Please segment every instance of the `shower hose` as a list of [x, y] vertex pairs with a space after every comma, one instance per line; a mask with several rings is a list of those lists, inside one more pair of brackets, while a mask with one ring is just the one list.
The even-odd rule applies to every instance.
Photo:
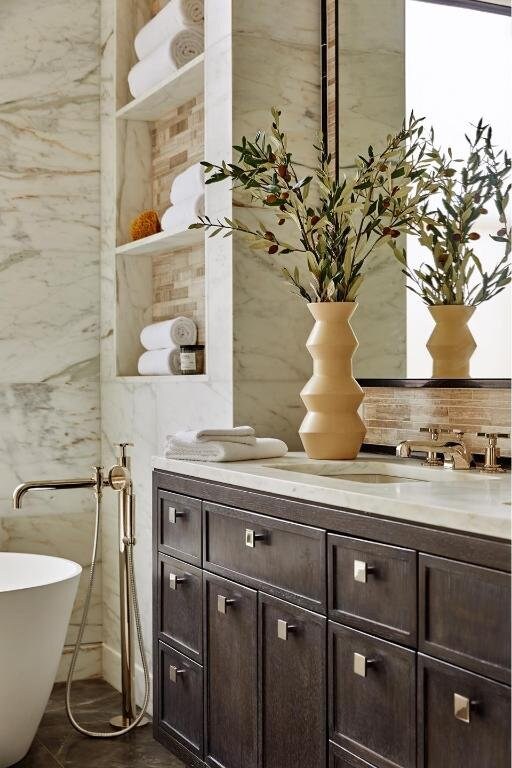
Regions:
[[143, 718], [149, 702], [150, 690], [150, 684], [149, 671], [144, 647], [139, 608], [137, 596], [133, 562], [133, 542], [130, 538], [123, 541], [127, 549], [127, 562], [130, 602], [129, 609], [133, 610], [135, 621], [137, 640], [143, 668], [145, 689], [142, 708], [133, 722], [127, 726], [117, 731], [96, 732], [86, 729], [78, 723], [73, 714], [71, 707], [71, 691], [74, 672], [78, 656], [80, 652], [83, 636], [87, 621], [94, 582], [100, 529], [101, 503], [101, 491], [95, 493], [96, 504], [94, 532], [92, 554], [88, 583], [82, 616], [68, 674], [66, 688], [66, 709], [67, 715], [72, 725], [79, 733], [92, 738], [116, 738], [124, 735], [136, 728]]

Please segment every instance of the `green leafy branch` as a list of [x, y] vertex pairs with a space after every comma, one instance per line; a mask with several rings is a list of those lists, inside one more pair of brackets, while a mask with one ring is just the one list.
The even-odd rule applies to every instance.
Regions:
[[[243, 136], [241, 144], [234, 147], [239, 156], [236, 163], [223, 162], [219, 165], [203, 162], [208, 177], [205, 183], [210, 184], [230, 179], [234, 189], [243, 188], [264, 208], [275, 213], [276, 225], [251, 229], [238, 219], [224, 219], [213, 221], [205, 215], [190, 227], [207, 229], [210, 236], [222, 235], [226, 237], [236, 231], [249, 236], [253, 248], [266, 250], [270, 255], [283, 256], [293, 253], [303, 254], [309, 277], [305, 280], [297, 267], [292, 271], [285, 267], [282, 272], [301, 297], [309, 302], [354, 301], [361, 286], [364, 265], [379, 246], [397, 239], [401, 234], [418, 228], [415, 213], [418, 207], [426, 202], [434, 183], [434, 175], [427, 172], [426, 149], [420, 141], [423, 131], [422, 121], [412, 115], [397, 134], [388, 136], [383, 150], [376, 153], [370, 145], [367, 155], [357, 157], [355, 175], [336, 180], [331, 170], [331, 159], [321, 143], [317, 146], [318, 162], [313, 174], [300, 177], [287, 146], [287, 138], [280, 125], [281, 112], [273, 107], [271, 132], [269, 136], [260, 130], [252, 141]], [[288, 221], [294, 223], [297, 235], [291, 244], [281, 237], [281, 227]]]
[[[511, 161], [504, 150], [497, 151], [492, 142], [492, 128], [480, 120], [472, 137], [466, 135], [468, 154], [466, 160], [453, 158], [451, 148], [446, 154], [436, 147], [433, 130], [423, 141], [426, 155], [431, 165], [432, 175], [438, 179], [439, 205], [435, 210], [430, 210], [430, 202], [418, 207], [415, 226], [411, 231], [418, 235], [420, 243], [430, 250], [433, 263], [423, 263], [416, 270], [407, 264], [405, 251], [394, 248], [395, 255], [402, 264], [410, 283], [408, 287], [428, 305], [456, 304], [477, 305], [496, 296], [511, 282], [512, 275], [509, 257], [511, 249], [511, 229], [507, 222], [506, 211], [509, 204], [511, 184], [506, 185], [505, 180], [510, 173]], [[491, 239], [504, 245], [504, 255], [490, 271], [485, 271], [473, 245], [482, 237], [476, 229], [477, 221], [488, 212], [488, 203], [494, 203], [501, 226]]]

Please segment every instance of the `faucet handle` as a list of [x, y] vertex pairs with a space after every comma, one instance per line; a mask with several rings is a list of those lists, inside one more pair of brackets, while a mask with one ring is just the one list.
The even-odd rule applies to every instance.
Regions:
[[119, 455], [120, 460], [126, 459], [127, 457], [127, 453], [126, 449], [134, 446], [134, 444], [130, 442], [122, 442], [118, 443], [113, 444], [120, 449], [120, 457]]
[[426, 426], [420, 428], [420, 432], [425, 433], [429, 433], [431, 437], [432, 440], [437, 440], [441, 432], [442, 431], [440, 427], [434, 426]]
[[511, 436], [507, 433], [491, 432], [478, 432], [476, 436], [486, 438], [488, 442], [485, 453], [485, 460], [482, 469], [483, 472], [492, 473], [496, 473], [504, 471], [497, 461], [500, 455], [500, 450], [497, 446], [498, 438], [508, 438]]

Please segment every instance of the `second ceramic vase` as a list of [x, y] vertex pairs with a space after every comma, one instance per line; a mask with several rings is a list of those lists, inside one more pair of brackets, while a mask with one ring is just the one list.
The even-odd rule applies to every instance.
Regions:
[[353, 377], [352, 357], [358, 345], [350, 323], [350, 318], [358, 306], [355, 302], [310, 303], [308, 307], [315, 320], [315, 324], [307, 342], [307, 347], [313, 359], [313, 375], [300, 394], [308, 412], [304, 419], [299, 432], [305, 451], [310, 459], [343, 460], [356, 458], [366, 432], [364, 424], [358, 413], [358, 408], [364, 397], [364, 392]]
[[470, 378], [470, 359], [477, 346], [474, 338], [467, 324], [475, 310], [475, 306], [453, 305], [442, 305], [438, 306], [428, 306], [436, 325], [427, 343], [427, 348], [433, 360], [433, 378], [449, 379], [454, 378]]

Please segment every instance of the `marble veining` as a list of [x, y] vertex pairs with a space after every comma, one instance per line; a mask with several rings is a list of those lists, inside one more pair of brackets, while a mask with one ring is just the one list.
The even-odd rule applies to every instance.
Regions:
[[[445, 469], [425, 469], [416, 461], [363, 454], [356, 460], [348, 462], [327, 462], [310, 460], [302, 453], [290, 453], [285, 459], [222, 464], [176, 461], [153, 456], [153, 467], [193, 477], [197, 477], [293, 498], [377, 515], [403, 521], [433, 525], [448, 529], [509, 540], [511, 532], [510, 513], [510, 476], [487, 476], [475, 473]], [[337, 472], [347, 469], [356, 474], [372, 471], [390, 473], [390, 465], [394, 475], [416, 478], [418, 482], [376, 485], [343, 480]], [[323, 473], [337, 473], [336, 478]]]
[[[100, 236], [99, 27], [100, 0], [18, 0], [0, 3], [0, 295], [0, 547], [5, 550], [59, 555], [73, 559], [87, 567], [90, 557], [94, 503], [90, 494], [78, 492], [29, 494], [21, 511], [12, 511], [11, 491], [21, 480], [86, 475], [93, 464], [99, 463], [99, 256]], [[98, 645], [101, 640], [101, 577], [97, 578], [86, 641], [94, 646], [79, 660], [78, 675], [99, 674], [101, 660]], [[84, 574], [66, 642], [73, 642], [84, 595]], [[59, 674], [64, 674], [65, 659]]]

